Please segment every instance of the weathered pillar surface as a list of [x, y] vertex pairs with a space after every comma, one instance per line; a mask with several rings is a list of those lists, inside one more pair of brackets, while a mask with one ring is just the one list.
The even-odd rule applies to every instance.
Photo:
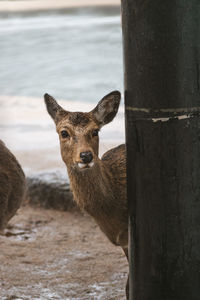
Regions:
[[200, 116], [200, 0], [180, 0], [170, 1], [156, 0], [152, 1], [138, 0], [122, 0], [122, 22], [124, 45], [125, 88], [126, 124], [128, 183], [128, 198], [130, 210], [130, 299], [139, 300], [193, 300], [200, 299]]

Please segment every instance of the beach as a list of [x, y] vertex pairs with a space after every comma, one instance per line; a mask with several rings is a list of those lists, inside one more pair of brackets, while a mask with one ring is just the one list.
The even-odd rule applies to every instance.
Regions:
[[[0, 115], [0, 137], [5, 143], [10, 150], [14, 153], [21, 164], [27, 176], [33, 175], [37, 176], [38, 172], [51, 172], [58, 171], [67, 175], [66, 171], [66, 167], [62, 161], [60, 153], [60, 148], [58, 136], [56, 132], [55, 125], [48, 113], [45, 106], [43, 97], [37, 98], [10, 96], [0, 96], [0, 102], [1, 106]], [[124, 142], [124, 115], [123, 106], [121, 106], [117, 115], [113, 122], [103, 127], [100, 133], [100, 157], [107, 150]], [[72, 111], [91, 111], [94, 107], [93, 103], [76, 102], [64, 100], [59, 100], [60, 105], [67, 109], [68, 107]]]
[[0, 236], [1, 249], [0, 258], [1, 269], [0, 280], [0, 298], [3, 300], [9, 300], [13, 299], [20, 300], [86, 300], [90, 299], [107, 300], [125, 300], [125, 287], [127, 278], [128, 266], [127, 261], [121, 249], [112, 245], [90, 217], [79, 213], [66, 212], [51, 210], [45, 210], [40, 208], [22, 207], [17, 214], [11, 221], [6, 236]]
[[39, 1], [41, 0], [37, 0], [33, 1], [1, 1], [0, 6], [0, 12], [16, 12], [35, 11], [54, 10], [58, 10], [72, 8], [90, 7], [95, 6], [119, 6], [121, 1], [117, 0], [65, 0], [60, 0], [56, 1], [48, 0], [43, 1], [45, 0]]

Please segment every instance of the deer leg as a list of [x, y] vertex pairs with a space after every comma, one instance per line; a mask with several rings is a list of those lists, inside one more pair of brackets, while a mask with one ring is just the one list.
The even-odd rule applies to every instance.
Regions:
[[8, 200], [8, 196], [6, 195], [1, 195], [0, 204], [0, 233], [2, 233], [4, 228], [5, 228], [6, 222], [6, 213]]
[[1, 174], [0, 177], [0, 232], [2, 232], [6, 224], [7, 220], [7, 212], [8, 200], [10, 187], [9, 185], [9, 181], [8, 177], [4, 174]]
[[[126, 299], [129, 300], [129, 274], [128, 276], [126, 286]], [[128, 261], [129, 261], [128, 252], [128, 248], [122, 248], [125, 254]]]
[[126, 299], [129, 300], [129, 274], [128, 277], [126, 285]]

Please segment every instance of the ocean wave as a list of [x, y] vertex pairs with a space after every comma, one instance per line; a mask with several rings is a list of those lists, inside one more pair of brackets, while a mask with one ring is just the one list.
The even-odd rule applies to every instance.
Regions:
[[2, 94], [11, 95], [27, 95], [36, 97], [40, 97], [41, 91], [56, 94], [60, 97], [68, 97], [73, 100], [84, 100], [93, 102], [97, 95], [97, 91], [102, 95], [116, 89], [122, 89], [123, 78], [122, 65], [122, 52], [120, 19], [120, 15], [104, 15], [91, 12], [86, 14], [82, 12], [67, 14], [48, 15], [40, 13], [40, 15], [34, 17], [31, 15], [12, 17], [0, 18], [1, 60], [0, 89]]
[[22, 18], [16, 17], [4, 19], [0, 19], [0, 34], [14, 33], [26, 31], [36, 31], [42, 29], [42, 30], [47, 29], [45, 30], [54, 29], [80, 28], [87, 27], [100, 26], [115, 25], [120, 24], [120, 16], [93, 16], [89, 15], [73, 16], [52, 15], [46, 16], [37, 16], [32, 16]]

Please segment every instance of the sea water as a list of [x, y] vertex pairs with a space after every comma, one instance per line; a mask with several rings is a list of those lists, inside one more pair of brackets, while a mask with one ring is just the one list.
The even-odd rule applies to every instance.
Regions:
[[[43, 94], [47, 92], [55, 97], [67, 110], [76, 111], [90, 111], [104, 95], [116, 89], [123, 92], [123, 77], [120, 15], [119, 8], [102, 7], [100, 8], [84, 8], [66, 10], [61, 12], [44, 12], [0, 15], [0, 137], [14, 153], [19, 156], [25, 169], [31, 171], [36, 165], [40, 166], [42, 157], [37, 158], [38, 153], [44, 153], [48, 158], [43, 167], [48, 169], [51, 159], [57, 160], [57, 156], [54, 155], [59, 148], [59, 144], [54, 125], [45, 108], [43, 98]], [[102, 142], [105, 146], [102, 151], [118, 144], [124, 142], [124, 128], [123, 105], [121, 105], [117, 118], [110, 124], [103, 128], [100, 136]]]

